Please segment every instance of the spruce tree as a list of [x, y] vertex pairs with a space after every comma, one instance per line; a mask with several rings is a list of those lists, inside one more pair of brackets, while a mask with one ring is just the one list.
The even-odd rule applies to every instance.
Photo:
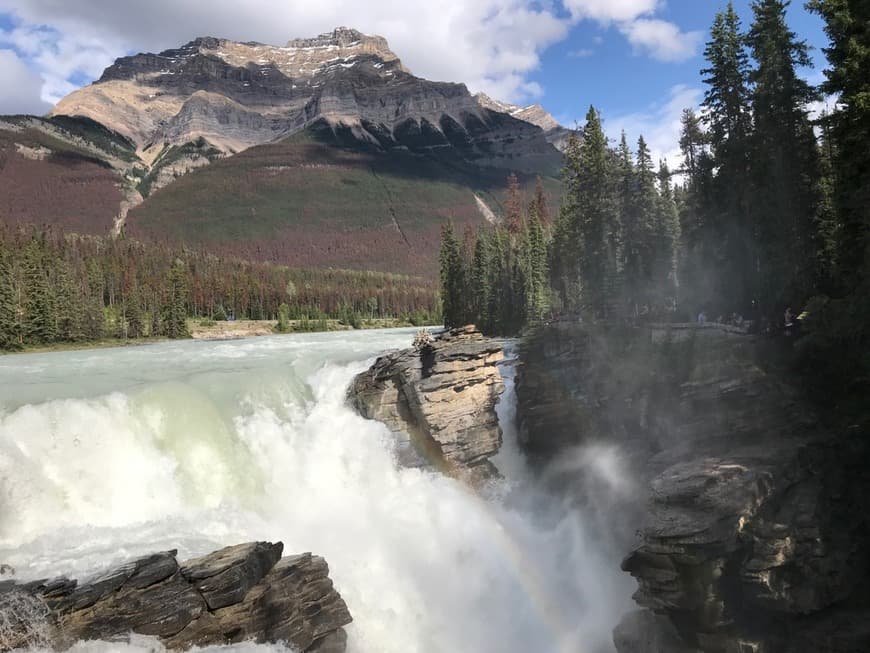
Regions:
[[701, 303], [723, 311], [743, 310], [748, 311], [757, 295], [756, 251], [753, 225], [750, 210], [751, 198], [749, 164], [751, 121], [748, 53], [740, 22], [731, 2], [716, 16], [704, 54], [710, 66], [702, 71], [707, 88], [703, 104], [705, 119], [709, 126], [711, 148], [716, 170], [711, 191], [712, 200], [704, 237], [706, 243], [715, 244], [701, 264], [718, 277], [714, 285], [705, 289], [709, 294], [701, 299]]
[[26, 248], [24, 259], [24, 280], [26, 300], [24, 306], [23, 334], [26, 341], [32, 344], [46, 344], [56, 341], [56, 322], [54, 308], [54, 299], [48, 279], [47, 261], [45, 254], [45, 238], [44, 233], [39, 239], [35, 237], [31, 239]]
[[575, 230], [579, 240], [576, 255], [580, 255], [580, 282], [583, 306], [594, 316], [606, 317], [612, 296], [612, 276], [616, 266], [616, 247], [619, 240], [620, 223], [614, 195], [613, 174], [611, 156], [598, 111], [591, 106], [587, 113], [579, 155], [575, 183], [576, 211], [572, 218], [578, 222]]
[[187, 288], [186, 269], [184, 263], [178, 258], [171, 267], [167, 280], [167, 288], [163, 331], [166, 336], [173, 339], [187, 337], [188, 335], [186, 323], [187, 311], [186, 312]]
[[680, 228], [678, 215], [671, 180], [671, 174], [666, 162], [662, 160], [659, 165], [658, 178], [659, 195], [655, 227], [656, 255], [654, 273], [656, 295], [653, 301], [657, 307], [671, 310], [676, 306], [678, 280], [676, 262]]
[[752, 74], [754, 85], [752, 100], [754, 127], [752, 138], [751, 183], [755, 191], [752, 207], [758, 244], [759, 276], [759, 294], [762, 310], [769, 315], [778, 315], [789, 303], [806, 301], [813, 287], [817, 244], [814, 231], [819, 203], [819, 167], [817, 145], [806, 107], [817, 95], [814, 89], [797, 74], [797, 68], [811, 65], [806, 43], [799, 40], [786, 24], [786, 8], [789, 3], [782, 0], [758, 0], [753, 3], [754, 20], [748, 38], [757, 67]]
[[870, 5], [864, 0], [810, 0], [808, 7], [823, 18], [830, 45], [824, 51], [829, 63], [822, 89], [826, 93], [837, 96], [837, 108], [825, 119], [826, 135], [831, 145], [832, 188], [833, 202], [838, 222], [835, 275], [842, 294], [852, 293], [863, 302], [867, 296], [866, 286], [870, 286], [870, 173], [870, 49]]
[[473, 309], [475, 322], [484, 333], [492, 333], [492, 327], [489, 302], [491, 294], [490, 283], [490, 245], [488, 241], [488, 231], [481, 230], [477, 235], [474, 250], [471, 272], [471, 287], [473, 298]]
[[448, 221], [442, 227], [440, 257], [440, 269], [442, 312], [445, 327], [450, 328], [461, 326], [465, 324], [466, 316], [464, 306], [466, 299], [466, 283], [461, 248], [454, 232], [452, 222]]
[[21, 347], [18, 316], [18, 305], [16, 299], [15, 285], [12, 265], [9, 257], [0, 247], [0, 350], [11, 351], [17, 350]]

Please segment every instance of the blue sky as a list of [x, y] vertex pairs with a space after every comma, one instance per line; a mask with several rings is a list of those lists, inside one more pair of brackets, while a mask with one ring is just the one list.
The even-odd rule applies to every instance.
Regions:
[[[530, 77], [545, 89], [545, 95], [538, 100], [564, 122], [583, 117], [589, 105], [594, 104], [606, 116], [622, 116], [643, 111], [666, 98], [669, 90], [680, 84], [690, 88], [702, 88], [700, 70], [706, 66], [702, 54], [714, 16], [727, 3], [714, 0], [669, 0], [660, 16], [675, 23], [685, 32], [701, 31], [704, 35], [695, 55], [680, 61], [660, 61], [625, 45], [625, 40], [614, 27], [604, 27], [588, 21], [577, 24], [565, 40], [548, 48], [541, 57], [541, 68]], [[814, 79], [824, 68], [824, 57], [821, 48], [827, 43], [819, 17], [806, 11], [800, 1], [789, 7], [790, 28], [816, 48], [811, 54], [817, 63], [815, 71], [806, 71]], [[750, 0], [735, 0], [735, 7], [747, 28], [751, 23], [752, 15]]]
[[[204, 35], [280, 44], [294, 37], [312, 36], [342, 24], [385, 36], [412, 72], [431, 79], [465, 82], [472, 91], [483, 91], [495, 98], [522, 104], [541, 103], [561, 122], [571, 127], [592, 103], [602, 111], [609, 134], [615, 139], [624, 128], [633, 142], [642, 131], [657, 155], [674, 155], [680, 110], [699, 103], [703, 90], [699, 70], [705, 65], [701, 55], [714, 14], [725, 6], [725, 0], [443, 0], [319, 0], [313, 3], [290, 0], [151, 0], [147, 3], [130, 3], [111, 0], [0, 0], [0, 113], [42, 113], [60, 98], [97, 77], [114, 58], [133, 52], [162, 50]], [[806, 12], [800, 0], [791, 4], [789, 18], [792, 29], [813, 46], [818, 69], [806, 72], [812, 82], [820, 82], [825, 39], [819, 18]], [[734, 0], [746, 27], [751, 21], [750, 0]]]

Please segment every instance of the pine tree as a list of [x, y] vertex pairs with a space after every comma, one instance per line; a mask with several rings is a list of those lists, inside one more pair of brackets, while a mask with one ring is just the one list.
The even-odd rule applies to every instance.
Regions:
[[548, 306], [548, 282], [547, 249], [544, 231], [538, 216], [536, 204], [534, 202], [530, 208], [524, 245], [526, 265], [525, 269], [526, 291], [525, 289], [526, 308], [525, 312], [528, 320], [538, 320], [542, 318]]
[[714, 305], [723, 311], [748, 310], [757, 295], [757, 282], [755, 240], [750, 208], [751, 202], [749, 162], [751, 123], [748, 54], [740, 20], [730, 1], [727, 8], [716, 16], [704, 54], [710, 66], [702, 71], [707, 88], [703, 105], [705, 119], [709, 126], [711, 148], [716, 171], [710, 191], [712, 200], [705, 227], [704, 241], [715, 245], [701, 264], [718, 276], [713, 286], [705, 289], [713, 296], [702, 297], [702, 303]]
[[445, 327], [450, 328], [464, 325], [467, 317], [464, 306], [466, 299], [466, 286], [465, 273], [460, 245], [455, 235], [452, 223], [449, 221], [442, 226], [440, 258], [440, 266], [442, 313]]
[[178, 258], [171, 267], [167, 281], [167, 297], [164, 311], [165, 315], [163, 329], [165, 335], [172, 339], [188, 337], [186, 322], [187, 313], [186, 309], [187, 289], [186, 269], [184, 263]]
[[573, 230], [579, 239], [577, 253], [580, 257], [580, 282], [583, 305], [592, 315], [606, 317], [612, 296], [613, 274], [617, 267], [615, 250], [620, 239], [620, 226], [617, 206], [615, 202], [611, 158], [598, 111], [591, 106], [586, 117], [573, 191], [576, 198], [576, 212], [570, 217], [577, 225]]
[[629, 209], [624, 217], [625, 224], [624, 237], [625, 246], [624, 259], [624, 275], [625, 294], [635, 312], [646, 306], [648, 311], [655, 294], [654, 268], [657, 255], [656, 231], [657, 207], [658, 201], [650, 152], [642, 135], [638, 141], [633, 189]]
[[863, 284], [870, 285], [870, 184], [870, 62], [870, 5], [865, 0], [810, 0], [808, 7], [823, 18], [830, 45], [824, 51], [829, 63], [822, 89], [826, 93], [838, 96], [837, 107], [825, 120], [826, 135], [831, 145], [831, 164], [833, 171], [833, 202], [839, 225], [837, 234], [836, 277], [844, 292], [866, 297], [868, 293], [859, 291]]
[[15, 286], [11, 262], [2, 247], [0, 247], [0, 350], [13, 351], [21, 348], [18, 317], [18, 307], [16, 299]]
[[138, 287], [137, 285], [132, 290], [126, 302], [125, 309], [125, 314], [127, 325], [127, 336], [131, 338], [140, 338], [145, 336], [145, 318], [142, 305], [142, 301]]
[[769, 314], [779, 314], [789, 303], [805, 301], [811, 294], [817, 247], [814, 230], [819, 202], [818, 186], [819, 166], [816, 140], [806, 109], [807, 104], [817, 98], [816, 92], [797, 73], [797, 68], [811, 65], [807, 45], [788, 29], [785, 17], [788, 3], [783, 0], [758, 0], [752, 5], [754, 20], [748, 38], [757, 67], [752, 74], [754, 85], [752, 101], [754, 122], [752, 141], [751, 183], [756, 190], [752, 206], [758, 243], [760, 301], [762, 309]]
[[488, 241], [488, 232], [481, 230], [477, 235], [474, 250], [471, 272], [471, 288], [473, 296], [473, 310], [475, 317], [475, 322], [484, 333], [492, 333], [492, 324], [489, 305], [491, 293], [490, 282], [490, 251], [491, 247]]
[[680, 231], [679, 219], [672, 186], [670, 171], [666, 162], [662, 160], [659, 165], [658, 178], [659, 199], [656, 215], [655, 233], [656, 245], [656, 256], [654, 274], [656, 294], [654, 302], [657, 307], [671, 310], [676, 306], [678, 281], [676, 260]]
[[32, 344], [46, 344], [56, 341], [56, 322], [54, 310], [54, 299], [48, 279], [46, 260], [44, 253], [45, 243], [44, 233], [40, 239], [32, 238], [26, 248], [24, 260], [24, 281], [26, 297], [24, 308], [23, 334], [26, 341]]
[[57, 335], [59, 340], [73, 342], [81, 339], [84, 335], [82, 331], [82, 300], [81, 291], [75, 282], [68, 262], [62, 260], [57, 263], [57, 271], [55, 283], [56, 291], [56, 303]]
[[579, 134], [573, 130], [569, 135], [564, 151], [564, 162], [562, 174], [563, 200], [553, 230], [553, 236], [550, 252], [551, 285], [555, 288], [563, 311], [573, 311], [579, 307], [580, 299], [580, 270], [579, 263], [584, 255], [579, 231], [580, 227], [579, 208], [579, 182], [581, 151]]

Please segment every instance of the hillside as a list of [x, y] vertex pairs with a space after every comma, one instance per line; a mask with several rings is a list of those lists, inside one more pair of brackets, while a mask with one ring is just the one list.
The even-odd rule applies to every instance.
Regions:
[[448, 217], [459, 224], [498, 220], [508, 176], [515, 172], [527, 189], [541, 175], [556, 207], [561, 154], [556, 148], [561, 128], [539, 106], [523, 110], [471, 94], [463, 84], [426, 80], [412, 75], [383, 38], [344, 28], [310, 39], [295, 39], [281, 46], [202, 37], [176, 49], [119, 58], [97, 81], [62, 98], [47, 118], [13, 117], [0, 120], [0, 220], [7, 223], [58, 224], [68, 231], [96, 234], [127, 232], [137, 237], [213, 248], [217, 252], [291, 265], [345, 267], [430, 275], [435, 272], [439, 228]]
[[[213, 251], [296, 266], [337, 266], [433, 276], [436, 272], [440, 225], [446, 220], [477, 225], [485, 221], [481, 202], [498, 215], [506, 187], [506, 170], [476, 166], [443, 152], [441, 157], [407, 151], [385, 152], [356, 145], [352, 140], [344, 142], [323, 123], [278, 144], [258, 146], [195, 171], [154, 193], [128, 216], [127, 232], [139, 238], [166, 239], [203, 246]], [[544, 183], [555, 206], [559, 185], [549, 177]], [[530, 195], [535, 176], [527, 174], [520, 177]]]
[[0, 119], [0, 224], [48, 224], [87, 234], [107, 234], [129, 204], [137, 202], [139, 198], [123, 176], [139, 162], [131, 143], [90, 120], [59, 117], [47, 120], [31, 117], [19, 116]]

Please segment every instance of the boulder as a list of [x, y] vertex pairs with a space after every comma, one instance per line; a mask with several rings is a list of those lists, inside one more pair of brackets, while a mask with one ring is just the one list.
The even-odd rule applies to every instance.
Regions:
[[349, 391], [350, 401], [362, 416], [384, 422], [399, 438], [403, 451], [402, 458], [405, 463], [434, 468], [477, 484], [495, 475], [497, 471], [489, 459], [498, 452], [501, 444], [501, 434], [495, 407], [504, 386], [498, 364], [503, 358], [502, 345], [487, 339], [472, 325], [447, 331], [418, 347], [391, 353], [379, 358], [370, 369], [355, 378]]
[[0, 585], [0, 651], [26, 646], [67, 647], [77, 640], [111, 640], [133, 633], [156, 637], [172, 650], [250, 640], [263, 643], [287, 642], [297, 650], [341, 653], [347, 639], [342, 627], [352, 621], [349, 611], [329, 579], [326, 561], [309, 553], [281, 558], [282, 543], [256, 542], [228, 547], [202, 557], [179, 564], [174, 550], [132, 561], [82, 584], [65, 578], [19, 584], [8, 581]]

